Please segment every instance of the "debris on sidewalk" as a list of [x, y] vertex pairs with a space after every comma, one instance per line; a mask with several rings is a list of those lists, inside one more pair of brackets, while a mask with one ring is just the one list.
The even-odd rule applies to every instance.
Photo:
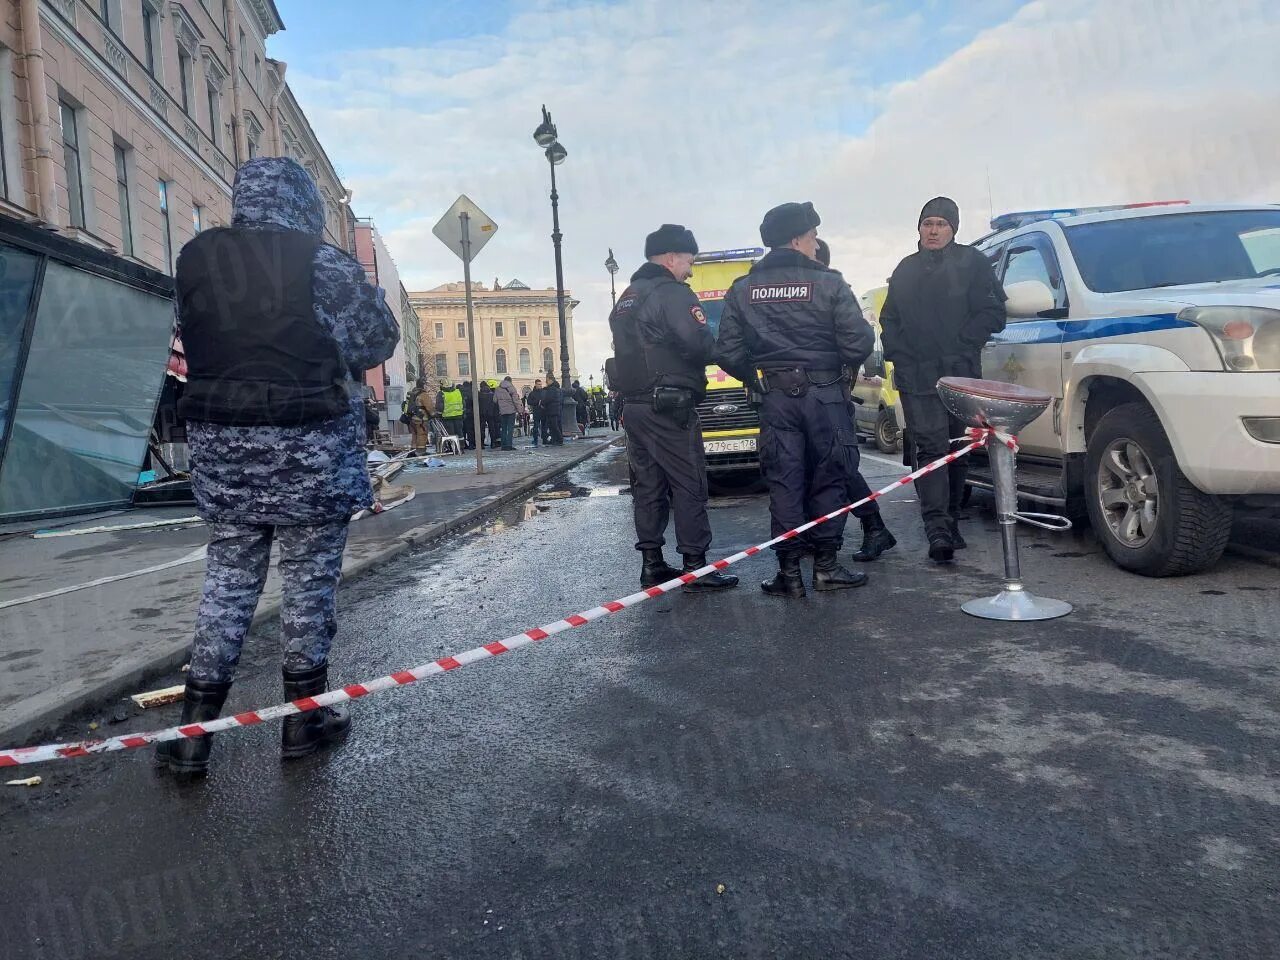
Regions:
[[31, 535], [32, 539], [44, 539], [76, 536], [88, 534], [143, 530], [194, 524], [199, 524], [204, 522], [198, 515], [180, 518], [150, 521], [142, 523], [115, 525], [104, 525], [63, 530], [51, 529], [39, 530]]
[[375, 483], [375, 502], [371, 507], [358, 511], [350, 517], [353, 521], [385, 512], [411, 500], [416, 497], [416, 489], [410, 485], [394, 486], [386, 486], [382, 484]]
[[146, 709], [173, 703], [182, 699], [185, 689], [185, 684], [133, 695], [129, 698], [141, 709]]
[[39, 786], [43, 783], [41, 776], [34, 776], [29, 778], [16, 780], [11, 780], [6, 782], [6, 786], [34, 787]]
[[406, 465], [406, 469], [410, 472], [416, 472], [424, 470], [437, 469], [443, 468], [447, 466], [445, 461], [436, 456], [427, 456], [412, 460]]
[[572, 492], [567, 490], [553, 490], [536, 493], [534, 500], [545, 500], [569, 498], [572, 496]]

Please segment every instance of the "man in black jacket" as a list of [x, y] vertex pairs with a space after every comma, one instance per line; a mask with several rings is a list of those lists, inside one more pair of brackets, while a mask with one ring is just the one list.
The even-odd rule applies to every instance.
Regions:
[[525, 399], [527, 408], [531, 416], [531, 446], [537, 447], [544, 436], [544, 425], [542, 407], [542, 402], [544, 394], [544, 390], [541, 379], [537, 379]]
[[546, 444], [559, 446], [564, 444], [562, 426], [563, 391], [558, 382], [552, 375], [548, 374], [547, 384], [543, 392], [541, 404], [544, 427], [547, 433]]
[[[859, 455], [848, 385], [850, 371], [856, 371], [873, 350], [874, 336], [843, 276], [817, 262], [817, 227], [821, 221], [811, 203], [786, 203], [767, 212], [759, 230], [764, 244], [773, 249], [744, 276], [735, 281], [727, 294], [719, 332], [719, 362], [726, 371], [748, 383], [756, 380], [763, 397], [761, 412], [761, 466], [770, 490], [772, 530], [774, 537], [844, 506], [850, 478], [857, 473]], [[818, 592], [862, 586], [868, 577], [845, 569], [837, 560], [846, 519], [843, 513], [804, 535], [815, 552], [814, 587]], [[780, 572], [761, 586], [771, 596], [803, 597], [806, 593], [799, 566], [804, 546], [792, 539], [776, 547]]]
[[[948, 454], [953, 439], [962, 435], [963, 425], [948, 413], [936, 391], [937, 380], [945, 376], [981, 377], [981, 350], [992, 336], [1005, 328], [1005, 295], [986, 257], [976, 249], [953, 241], [959, 225], [958, 205], [947, 197], [936, 197], [924, 205], [918, 221], [919, 251], [905, 258], [893, 272], [880, 317], [885, 358], [894, 363], [894, 376], [918, 467]], [[915, 481], [929, 545], [929, 557], [940, 564], [952, 561], [955, 550], [965, 548], [957, 520], [965, 485], [966, 459], [962, 459]]]
[[[609, 320], [615, 348], [615, 386], [627, 403], [625, 428], [632, 479], [634, 522], [642, 558], [641, 585], [648, 588], [705, 566], [712, 535], [707, 511], [708, 489], [701, 425], [696, 408], [706, 393], [705, 365], [712, 359], [715, 342], [698, 298], [687, 285], [698, 248], [693, 233], [681, 225], [664, 224], [645, 239], [646, 263], [636, 271], [615, 305]], [[735, 587], [739, 578], [717, 571], [684, 586], [685, 592], [705, 592]], [[663, 554], [668, 516], [674, 510], [678, 551], [683, 555], [683, 571], [667, 566]]]

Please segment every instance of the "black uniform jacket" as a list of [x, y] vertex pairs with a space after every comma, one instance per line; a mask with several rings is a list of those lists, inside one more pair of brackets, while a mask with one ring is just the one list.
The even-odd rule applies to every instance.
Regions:
[[656, 386], [680, 387], [692, 390], [701, 397], [706, 389], [705, 367], [712, 359], [715, 343], [699, 300], [689, 287], [661, 265], [646, 263], [632, 276], [630, 284], [620, 296], [609, 320], [614, 342], [618, 390], [625, 395], [641, 395]]
[[719, 330], [717, 354], [719, 364], [735, 377], [751, 383], [754, 368], [769, 369], [799, 368], [818, 371], [837, 371], [845, 365], [855, 372], [872, 352], [875, 337], [846, 281], [841, 274], [788, 247], [772, 251], [752, 267], [748, 274], [735, 281], [728, 292]]
[[953, 243], [938, 251], [921, 250], [901, 261], [892, 274], [880, 317], [885, 358], [894, 363], [894, 384], [900, 391], [916, 394], [933, 394], [938, 379], [945, 376], [981, 377], [981, 350], [991, 337], [1005, 328], [1005, 294], [986, 257], [974, 247]]

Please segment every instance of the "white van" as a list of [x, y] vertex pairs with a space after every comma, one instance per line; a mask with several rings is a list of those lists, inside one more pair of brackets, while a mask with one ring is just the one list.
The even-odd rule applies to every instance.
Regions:
[[[1204, 569], [1221, 558], [1236, 511], [1280, 512], [1280, 206], [1191, 205], [1180, 203], [1011, 213], [992, 220], [993, 233], [974, 244], [989, 258], [1008, 295], [1008, 327], [983, 350], [983, 376], [1039, 389], [1056, 398], [1048, 410], [1020, 433], [1019, 494], [1031, 501], [1085, 510], [1107, 552], [1120, 567], [1149, 576], [1181, 575]], [[990, 484], [978, 460], [971, 480], [977, 486]]]

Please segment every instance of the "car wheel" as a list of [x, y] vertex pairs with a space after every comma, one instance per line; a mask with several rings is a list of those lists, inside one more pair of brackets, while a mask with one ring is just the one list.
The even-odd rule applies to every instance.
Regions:
[[896, 418], [891, 410], [881, 409], [876, 422], [874, 438], [878, 449], [884, 453], [897, 453], [900, 438]]
[[1085, 475], [1087, 505], [1090, 521], [1106, 552], [1119, 567], [1147, 576], [1160, 577], [1182, 575], [1201, 571], [1215, 564], [1224, 552], [1231, 530], [1232, 510], [1222, 499], [1203, 493], [1189, 482], [1178, 466], [1166, 434], [1155, 412], [1144, 403], [1129, 403], [1115, 408], [1102, 416], [1088, 442]]

